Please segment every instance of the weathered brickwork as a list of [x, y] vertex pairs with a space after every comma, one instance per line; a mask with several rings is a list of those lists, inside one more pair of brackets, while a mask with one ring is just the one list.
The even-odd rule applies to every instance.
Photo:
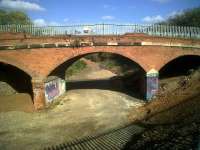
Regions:
[[44, 48], [32, 49], [16, 50], [8, 51], [10, 50], [0, 51], [0, 62], [1, 62], [15, 66], [29, 74], [33, 78], [45, 78], [57, 67], [63, 63], [75, 57], [87, 54], [98, 52], [105, 52], [118, 54], [128, 58], [132, 60], [141, 66], [146, 72], [152, 69], [159, 70], [166, 64], [176, 58], [181, 56], [188, 55], [200, 55], [200, 49], [188, 49], [190, 48], [185, 49], [173, 47], [173, 48], [169, 47], [157, 46], [97, 46], [95, 47], [91, 47], [69, 48]]
[[[28, 74], [32, 77], [34, 101], [36, 108], [42, 108], [45, 104], [44, 99], [43, 101], [44, 96], [43, 85], [44, 81], [50, 73], [60, 65], [75, 57], [87, 54], [98, 52], [106, 52], [111, 53], [118, 54], [136, 62], [139, 65], [147, 72], [152, 69], [159, 70], [168, 63], [173, 60], [181, 56], [188, 55], [195, 55], [200, 56], [200, 49], [196, 48], [188, 48], [164, 46], [153, 45], [145, 46], [122, 46], [114, 44], [113, 46], [112, 44], [107, 46], [88, 46], [75, 48], [71, 47], [53, 48], [35, 48], [12, 50], [0, 50], [0, 62], [3, 63], [12, 65], [22, 70]], [[144, 38], [148, 38], [145, 40], [150, 40], [150, 37], [140, 36], [142, 37], [136, 36], [126, 36], [125, 40], [131, 38], [132, 42], [138, 38], [138, 40]], [[116, 39], [120, 37], [112, 37], [112, 41], [110, 38], [110, 43], [115, 42], [114, 38]], [[189, 41], [184, 40], [177, 40], [176, 42], [184, 43]], [[160, 39], [165, 41], [165, 40], [169, 42], [170, 39]], [[190, 40], [188, 44], [192, 44]], [[200, 41], [196, 41], [199, 45]], [[92, 37], [86, 37], [90, 38], [90, 41]], [[36, 85], [41, 85], [39, 87]]]
[[181, 44], [190, 45], [200, 45], [200, 40], [196, 39], [186, 39], [176, 38], [162, 37], [150, 36], [143, 34], [128, 34], [115, 36], [111, 35], [103, 36], [91, 36], [87, 35], [83, 36], [75, 36], [71, 35], [65, 36], [45, 37], [33, 37], [29, 35], [25, 35], [22, 33], [1, 33], [0, 36], [0, 45], [20, 44], [29, 44], [48, 43], [55, 43], [66, 42], [70, 42], [76, 39], [77, 41], [77, 39], [82, 42], [117, 42], [121, 43], [128, 42], [146, 42], [165, 43]]

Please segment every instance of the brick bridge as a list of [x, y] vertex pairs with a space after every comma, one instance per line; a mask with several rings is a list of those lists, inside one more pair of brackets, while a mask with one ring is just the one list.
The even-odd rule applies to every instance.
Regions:
[[[181, 58], [181, 57], [200, 56], [200, 40], [177, 39], [149, 36], [141, 34], [130, 34], [118, 36], [65, 36], [44, 38], [40, 37], [28, 37], [21, 34], [12, 34], [5, 33], [4, 36], [0, 35], [0, 64], [5, 67], [12, 66], [23, 72], [30, 77], [27, 82], [31, 83], [34, 105], [36, 109], [42, 109], [46, 104], [45, 95], [46, 81], [49, 76], [62, 65], [72, 60], [74, 61], [87, 54], [102, 52], [117, 54], [125, 57], [131, 60], [140, 66], [146, 74], [146, 79], [152, 77], [154, 78], [155, 85], [148, 85], [152, 83], [146, 82], [147, 89], [152, 88], [150, 92], [150, 99], [158, 88], [158, 74], [160, 69], [172, 61]], [[15, 78], [14, 74], [11, 78]]]

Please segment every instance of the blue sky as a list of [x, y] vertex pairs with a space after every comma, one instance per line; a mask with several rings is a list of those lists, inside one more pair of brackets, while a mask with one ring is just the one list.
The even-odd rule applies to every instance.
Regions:
[[200, 0], [0, 0], [0, 8], [11, 10], [22, 10], [28, 13], [28, 14], [35, 23], [39, 25], [61, 25], [70, 24], [93, 23], [131, 23], [148, 24], [164, 20], [171, 16], [181, 12], [186, 9], [195, 7], [200, 6]]

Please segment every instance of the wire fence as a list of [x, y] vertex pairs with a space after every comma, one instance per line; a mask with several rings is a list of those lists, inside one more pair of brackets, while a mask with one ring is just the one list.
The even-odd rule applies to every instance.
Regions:
[[51, 36], [72, 35], [122, 35], [128, 33], [142, 33], [155, 36], [168, 37], [189, 38], [195, 38], [200, 39], [200, 27], [179, 26], [165, 25], [149, 25], [127, 24], [92, 24], [86, 25], [80, 24], [82, 25], [77, 25], [55, 26], [45, 26], [45, 27], [30, 25], [0, 25], [0, 33], [3, 32], [26, 33], [35, 36]]

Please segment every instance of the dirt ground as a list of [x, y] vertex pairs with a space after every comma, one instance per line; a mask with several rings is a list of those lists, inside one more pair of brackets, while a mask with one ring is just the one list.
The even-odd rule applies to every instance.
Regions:
[[29, 94], [23, 93], [17, 93], [13, 95], [1, 96], [0, 97], [1, 104], [0, 107], [0, 112], [17, 111], [22, 111], [22, 110], [26, 112], [34, 112], [34, 108], [31, 96]]
[[[0, 112], [0, 149], [6, 150], [39, 149], [47, 146], [60, 144], [74, 139], [103, 132], [122, 125], [128, 123], [128, 112], [141, 106], [145, 103], [138, 99], [136, 99], [125, 94], [123, 92], [108, 90], [111, 85], [109, 81], [105, 80], [101, 85], [101, 88], [94, 89], [96, 88], [91, 89], [90, 86], [80, 89], [70, 89], [70, 85], [67, 93], [62, 96], [48, 109], [41, 112], [25, 112], [17, 110], [13, 111], [7, 111], [12, 109], [12, 104], [8, 110]], [[77, 80], [102, 79], [108, 79], [116, 75], [107, 70], [103, 70], [91, 63], [88, 67], [80, 73], [71, 77], [69, 80], [73, 81], [72, 86]], [[30, 100], [25, 94], [17, 94], [19, 95], [14, 95], [16, 103], [11, 97], [10, 103], [20, 105], [19, 100], [24, 99]], [[1, 97], [1, 101], [6, 101], [10, 99], [8, 98]], [[93, 85], [101, 83], [100, 82], [93, 83]], [[31, 108], [27, 108], [24, 110], [31, 110]]]
[[[200, 69], [199, 69], [186, 76], [182, 76], [161, 81], [160, 92], [156, 99], [152, 102], [148, 103], [137, 109], [140, 114], [136, 116], [134, 113], [130, 113], [130, 116], [138, 119], [137, 121], [141, 126], [145, 127], [144, 132], [134, 137], [127, 143], [126, 148], [128, 150], [139, 150], [143, 149], [156, 150], [164, 149], [177, 150], [200, 150], [200, 116], [199, 112], [200, 108]], [[135, 110], [132, 111], [135, 112]]]
[[[162, 147], [171, 147], [170, 144], [173, 143], [179, 147], [181, 141], [188, 142], [183, 140], [176, 140], [184, 138], [182, 134], [186, 132], [188, 134], [189, 131], [196, 131], [196, 127], [198, 128], [198, 121], [200, 118], [199, 112], [200, 84], [200, 71], [197, 71], [188, 76], [182, 76], [161, 80], [160, 85], [160, 92], [157, 99], [147, 104], [143, 101], [130, 96], [124, 93], [122, 87], [117, 85], [118, 90], [112, 90], [117, 88], [109, 79], [116, 76], [116, 74], [101, 68], [96, 64], [87, 60], [83, 60], [89, 65], [83, 71], [67, 79], [67, 91], [63, 96], [59, 97], [53, 105], [47, 109], [40, 112], [32, 112], [31, 100], [32, 99], [25, 94], [17, 94], [6, 97], [1, 95], [0, 100], [5, 104], [0, 106], [1, 111], [0, 116], [0, 149], [6, 150], [41, 149], [48, 146], [61, 144], [79, 138], [90, 135], [101, 133], [113, 128], [116, 128], [122, 125], [138, 119], [142, 120], [139, 125], [137, 123], [136, 128], [141, 135], [134, 137], [127, 145], [127, 149], [144, 149], [149, 148], [147, 145], [160, 148], [157, 142], [160, 141]], [[190, 142], [193, 136], [188, 138]], [[174, 149], [178, 149], [175, 145]], [[177, 136], [171, 136], [172, 134]], [[183, 143], [181, 146], [185, 146]], [[179, 125], [181, 121], [181, 126]]]

